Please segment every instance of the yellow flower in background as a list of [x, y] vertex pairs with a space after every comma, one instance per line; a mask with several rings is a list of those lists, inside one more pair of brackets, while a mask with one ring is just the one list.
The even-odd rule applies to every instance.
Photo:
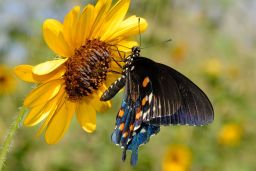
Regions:
[[171, 145], [165, 154], [162, 163], [162, 171], [185, 171], [189, 169], [191, 164], [191, 152], [188, 147], [181, 145]]
[[172, 49], [171, 53], [171, 57], [174, 61], [175, 63], [179, 63], [183, 61], [185, 58], [187, 54], [188, 48], [187, 49], [187, 44], [185, 43], [178, 43], [178, 45], [177, 43], [173, 49]]
[[240, 70], [239, 70], [238, 66], [236, 66], [232, 65], [234, 66], [229, 66], [227, 69], [228, 76], [232, 79], [239, 79], [240, 74]]
[[6, 66], [2, 65], [0, 65], [0, 95], [12, 93], [15, 89], [16, 87], [16, 81], [13, 76], [10, 69]]
[[35, 66], [25, 65], [20, 65], [15, 68], [15, 72], [18, 77], [25, 81], [37, 84], [37, 87], [24, 99], [24, 106], [31, 109], [24, 121], [25, 126], [33, 126], [44, 120], [38, 134], [45, 130], [45, 138], [47, 143], [52, 144], [58, 143], [66, 131], [74, 114], [75, 114], [82, 128], [89, 133], [93, 132], [96, 128], [96, 112], [103, 112], [111, 106], [111, 102], [100, 102], [100, 97], [106, 89], [119, 75], [109, 72], [109, 70], [120, 71], [120, 67], [115, 63], [113, 59], [120, 61], [121, 57], [118, 52], [129, 52], [131, 47], [137, 45], [137, 42], [130, 40], [130, 37], [139, 33], [139, 29], [143, 32], [147, 27], [147, 22], [142, 18], [138, 21], [138, 17], [134, 16], [124, 19], [130, 4], [130, 0], [120, 0], [112, 6], [112, 0], [99, 0], [95, 6], [89, 4], [82, 9], [77, 5], [66, 15], [63, 23], [53, 19], [47, 19], [43, 25], [43, 35], [46, 42], [50, 49], [54, 51], [60, 58], [48, 61]]
[[219, 132], [218, 137], [218, 142], [223, 145], [230, 146], [234, 146], [239, 144], [241, 139], [242, 129], [240, 125], [234, 123], [230, 123], [225, 125], [224, 125]]
[[204, 65], [205, 70], [206, 74], [210, 76], [210, 77], [214, 77], [215, 78], [219, 77], [222, 71], [222, 65], [218, 58], [211, 58], [213, 59], [209, 59]]

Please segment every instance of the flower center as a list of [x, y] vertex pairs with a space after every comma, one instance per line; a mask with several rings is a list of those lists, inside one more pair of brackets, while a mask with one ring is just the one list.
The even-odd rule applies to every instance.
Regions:
[[2, 75], [0, 75], [0, 84], [5, 82], [6, 81], [6, 77]]
[[64, 77], [66, 87], [65, 88], [67, 94], [70, 100], [79, 100], [83, 97], [92, 94], [94, 90], [98, 90], [98, 89], [102, 84], [102, 82], [106, 80], [107, 71], [110, 66], [110, 52], [109, 47], [107, 44], [96, 39], [92, 40], [87, 40], [86, 44], [82, 46], [76, 50], [74, 55], [69, 58], [65, 64], [66, 70]]

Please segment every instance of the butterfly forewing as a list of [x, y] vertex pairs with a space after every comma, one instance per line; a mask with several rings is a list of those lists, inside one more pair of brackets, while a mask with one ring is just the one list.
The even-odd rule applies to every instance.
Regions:
[[141, 92], [148, 91], [145, 85], [145, 79], [149, 80], [147, 85], [151, 87], [151, 91], [150, 94], [145, 94], [139, 93], [142, 100], [142, 104], [144, 103], [143, 98], [147, 97], [146, 98], [149, 108], [147, 111], [143, 111], [143, 121], [147, 123], [158, 125], [180, 124], [185, 125], [185, 124], [192, 125], [204, 125], [209, 123], [213, 121], [213, 109], [211, 104], [205, 93], [186, 77], [177, 71], [165, 65], [157, 63], [151, 60], [146, 58], [141, 57], [135, 59], [133, 63], [134, 68], [131, 72], [132, 78], [127, 81], [140, 86], [138, 91]]
[[[162, 113], [156, 118], [150, 118], [149, 121], [152, 124], [159, 124], [159, 123], [163, 125], [176, 124], [200, 125], [204, 125], [209, 123], [213, 121], [214, 115], [213, 108], [209, 100], [203, 91], [191, 81], [186, 77], [177, 71], [165, 65], [157, 63], [160, 73], [164, 74], [168, 79], [171, 78], [168, 84], [163, 85], [167, 87], [175, 81], [178, 88], [179, 93], [181, 97], [181, 104], [179, 109], [174, 113]], [[164, 96], [166, 98], [171, 98], [172, 90], [168, 92], [170, 93], [160, 94], [160, 98]]]

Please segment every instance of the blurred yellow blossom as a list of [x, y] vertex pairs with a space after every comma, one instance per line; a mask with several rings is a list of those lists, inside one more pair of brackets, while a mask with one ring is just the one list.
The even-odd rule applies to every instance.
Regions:
[[10, 69], [6, 66], [4, 65], [0, 65], [0, 95], [11, 93], [15, 90], [16, 86], [16, 81], [13, 76]]
[[217, 58], [212, 58], [207, 61], [206, 62], [203, 67], [204, 67], [205, 71], [206, 74], [211, 77], [215, 78], [219, 77], [222, 71], [223, 67], [219, 59]]
[[218, 142], [223, 145], [231, 146], [238, 145], [240, 143], [242, 131], [241, 126], [235, 123], [228, 123], [223, 126], [219, 132], [218, 137]]
[[181, 145], [171, 145], [167, 150], [164, 156], [162, 163], [162, 171], [185, 171], [189, 169], [191, 164], [191, 152], [189, 148], [185, 146]]
[[232, 79], [237, 79], [239, 77], [240, 73], [240, 71], [238, 67], [236, 66], [229, 66], [227, 70], [228, 74], [228, 76]]
[[183, 42], [184, 43], [179, 43], [175, 45], [175, 46], [171, 51], [171, 57], [176, 64], [177, 62], [177, 64], [183, 61], [185, 58], [187, 54], [187, 44]]

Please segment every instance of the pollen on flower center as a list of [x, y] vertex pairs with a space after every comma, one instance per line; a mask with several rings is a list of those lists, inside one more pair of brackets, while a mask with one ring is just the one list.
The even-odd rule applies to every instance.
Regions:
[[98, 89], [102, 84], [102, 83], [106, 78], [107, 71], [110, 66], [110, 52], [109, 47], [107, 44], [96, 39], [92, 40], [87, 40], [85, 44], [75, 51], [75, 54], [69, 58], [65, 64], [66, 70], [64, 77], [66, 87], [65, 88], [67, 94], [70, 100], [80, 100], [82, 97], [90, 95], [93, 91]]

